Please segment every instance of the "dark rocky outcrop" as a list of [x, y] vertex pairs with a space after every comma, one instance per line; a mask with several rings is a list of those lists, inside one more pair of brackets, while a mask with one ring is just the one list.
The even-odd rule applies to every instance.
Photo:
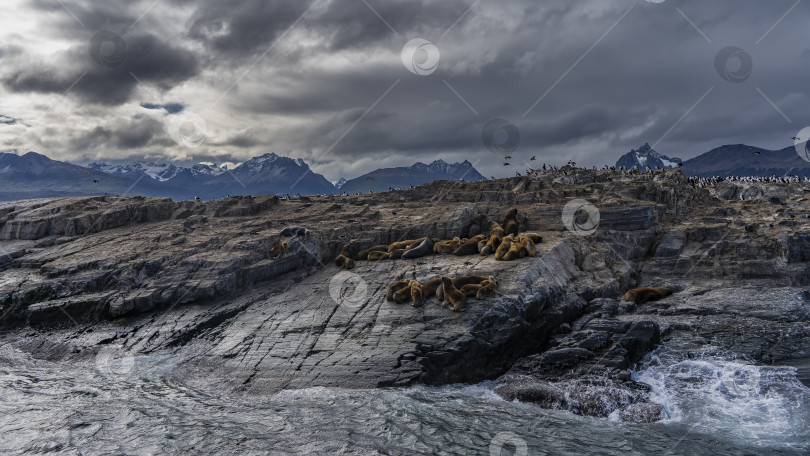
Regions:
[[[710, 343], [758, 362], [803, 365], [810, 356], [810, 219], [805, 218], [807, 184], [746, 184], [753, 198], [725, 200], [726, 187], [695, 188], [676, 170], [637, 175], [568, 168], [528, 177], [470, 183], [442, 181], [408, 190], [349, 197], [232, 197], [212, 202], [173, 202], [167, 199], [96, 197], [22, 201], [0, 204], [0, 339], [39, 357], [70, 362], [92, 358], [101, 347], [113, 345], [132, 355], [159, 353], [172, 358], [174, 373], [191, 384], [216, 385], [249, 394], [315, 386], [368, 387], [496, 380], [496, 392], [502, 396], [590, 415], [647, 423], [660, 417], [661, 407], [650, 402], [649, 388], [633, 380], [633, 369], [652, 349], [671, 343]], [[409, 260], [358, 261], [354, 270], [338, 269], [331, 261], [348, 241], [357, 249], [427, 236], [450, 239], [477, 222], [500, 219], [509, 207], [518, 207], [521, 230], [539, 232], [538, 256], [498, 263], [490, 256], [430, 256]], [[385, 301], [385, 290], [395, 281], [472, 274], [497, 277], [498, 295], [480, 301], [471, 298], [463, 312], [454, 313], [429, 296], [421, 309]], [[560, 214], [571, 199], [586, 199], [598, 208], [602, 219], [596, 232], [582, 237], [566, 230]], [[659, 301], [637, 304], [618, 300], [627, 289], [637, 286], [668, 286], [677, 293]], [[272, 260], [267, 251], [284, 239], [290, 252]], [[287, 226], [305, 226], [309, 236], [280, 237]], [[785, 205], [770, 203], [777, 194]]]

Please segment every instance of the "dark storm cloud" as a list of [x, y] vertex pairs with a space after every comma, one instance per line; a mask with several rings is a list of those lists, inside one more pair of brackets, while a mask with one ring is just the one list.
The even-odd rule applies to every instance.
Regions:
[[92, 60], [88, 44], [76, 46], [56, 56], [57, 64], [38, 63], [19, 67], [3, 78], [3, 84], [9, 89], [16, 92], [66, 93], [79, 98], [84, 102], [108, 105], [117, 105], [129, 101], [136, 86], [142, 82], [163, 90], [167, 90], [199, 73], [200, 69], [196, 56], [181, 48], [173, 46], [152, 35], [136, 35], [125, 39], [126, 51], [123, 62], [116, 67], [105, 67]]
[[[648, 141], [662, 153], [688, 158], [728, 142], [778, 148], [810, 121], [805, 79], [810, 72], [810, 30], [806, 25], [810, 4], [799, 3], [780, 21], [796, 0], [709, 2], [701, 0], [669, 0], [659, 3], [636, 0], [507, 0], [503, 1], [445, 0], [308, 0], [221, 0], [120, 1], [62, 0], [31, 0], [41, 13], [41, 33], [70, 46], [52, 56], [19, 45], [0, 45], [0, 83], [13, 93], [63, 93], [75, 83], [66, 98], [101, 109], [98, 128], [75, 127], [69, 122], [51, 125], [54, 138], [64, 134], [72, 148], [105, 148], [123, 157], [166, 146], [168, 156], [178, 150], [153, 117], [185, 111], [203, 115], [210, 130], [206, 144], [192, 152], [216, 162], [215, 151], [235, 162], [271, 151], [304, 158], [330, 178], [367, 171], [369, 167], [446, 159], [468, 159], [486, 174], [503, 175], [502, 161], [481, 144], [481, 129], [493, 117], [511, 120], [522, 132], [516, 162], [537, 154], [538, 160], [560, 164], [571, 158], [584, 165], [612, 163], [622, 154]], [[437, 71], [429, 76], [417, 76], [407, 71], [399, 58], [403, 45], [412, 38], [430, 39], [442, 53]], [[104, 67], [93, 62], [87, 49], [91, 36], [101, 29], [120, 34], [128, 49], [120, 66]], [[715, 68], [716, 55], [727, 46], [739, 46], [753, 61], [751, 76], [739, 83], [725, 81]], [[117, 113], [127, 120], [106, 121], [105, 115], [133, 100], [149, 111]], [[4, 114], [28, 121], [28, 117], [3, 108]]]
[[[110, 145], [125, 150], [138, 149], [150, 145], [153, 141], [165, 136], [165, 130], [163, 124], [155, 119], [147, 118], [135, 119], [124, 122], [115, 122], [111, 125], [97, 126], [87, 131], [82, 132], [71, 139], [70, 146], [76, 150], [85, 151]], [[161, 145], [167, 145], [167, 141], [161, 141]]]

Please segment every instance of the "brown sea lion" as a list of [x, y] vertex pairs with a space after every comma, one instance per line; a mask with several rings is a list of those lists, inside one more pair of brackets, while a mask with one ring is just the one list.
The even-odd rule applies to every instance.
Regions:
[[289, 244], [286, 242], [281, 242], [270, 249], [266, 256], [270, 259], [275, 259], [280, 257], [288, 252], [289, 248]]
[[521, 258], [527, 256], [536, 257], [536, 247], [533, 241], [528, 237], [523, 235], [519, 235], [516, 242], [519, 250], [518, 255]]
[[423, 298], [427, 299], [429, 297], [436, 295], [437, 289], [441, 288], [441, 278], [435, 278], [428, 281], [422, 285], [422, 290]]
[[387, 288], [386, 299], [388, 301], [393, 301], [394, 293], [399, 291], [410, 286], [411, 281], [406, 279], [401, 281], [396, 282]]
[[461, 243], [461, 239], [457, 237], [451, 240], [435, 243], [433, 249], [434, 253], [441, 254], [449, 254], [453, 252]]
[[504, 260], [504, 258], [507, 254], [514, 243], [514, 239], [510, 236], [505, 236], [501, 241], [501, 243], [495, 252], [495, 260], [500, 261]]
[[520, 254], [521, 250], [520, 245], [517, 241], [513, 241], [509, 249], [506, 254], [502, 256], [502, 261], [512, 261], [520, 258]]
[[479, 235], [472, 238], [466, 240], [459, 245], [452, 253], [457, 256], [471, 255], [479, 253], [478, 244], [486, 238], [482, 235]]
[[417, 241], [416, 239], [409, 239], [411, 240], [403, 241], [399, 241], [395, 242], [388, 246], [388, 251], [389, 253], [395, 250], [403, 249], [407, 249], [415, 242], [422, 242], [422, 240]]
[[459, 291], [467, 297], [475, 297], [477, 293], [483, 286], [479, 284], [468, 284], [461, 287]]
[[400, 304], [409, 301], [411, 298], [410, 285], [411, 281], [408, 281], [408, 285], [393, 293], [393, 301]]
[[490, 224], [490, 237], [494, 235], [500, 238], [504, 237], [506, 234], [504, 229], [499, 223], [495, 221], [491, 221]]
[[354, 268], [355, 264], [354, 260], [343, 255], [340, 255], [335, 258], [335, 264], [339, 267], [349, 270]]
[[412, 302], [412, 307], [422, 307], [423, 303], [423, 292], [422, 287], [418, 281], [412, 280], [410, 286], [410, 291]]
[[384, 251], [372, 251], [370, 252], [369, 252], [367, 257], [368, 261], [377, 261], [386, 259], [390, 259], [390, 254]]
[[528, 233], [522, 233], [521, 236], [525, 236], [529, 238], [536, 244], [541, 243], [543, 242], [543, 238], [539, 234], [531, 232], [526, 232]]
[[374, 252], [387, 252], [389, 245], [377, 245], [370, 248], [360, 251], [357, 255], [353, 257], [356, 260], [367, 260], [369, 253]]
[[510, 234], [517, 236], [519, 231], [519, 225], [517, 220], [518, 212], [516, 208], [509, 209], [505, 215], [503, 224], [502, 224], [505, 234], [509, 235]]
[[455, 311], [459, 311], [463, 309], [466, 301], [466, 296], [459, 291], [453, 284], [452, 278], [447, 277], [442, 277], [442, 286], [444, 293], [444, 298], [451, 303], [451, 310]]
[[671, 295], [673, 293], [670, 289], [662, 287], [655, 288], [637, 288], [629, 290], [623, 296], [624, 301], [631, 301], [637, 304], [645, 302], [658, 300]]
[[476, 296], [477, 299], [481, 300], [491, 296], [495, 294], [497, 288], [497, 284], [487, 281], [481, 284], [481, 288], [477, 291]]
[[400, 259], [403, 253], [407, 251], [407, 249], [397, 249], [390, 251], [389, 255], [391, 259]]

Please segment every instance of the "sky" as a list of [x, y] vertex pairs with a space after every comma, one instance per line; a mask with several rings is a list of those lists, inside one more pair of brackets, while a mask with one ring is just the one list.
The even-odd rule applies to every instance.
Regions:
[[303, 160], [332, 181], [377, 169], [442, 159], [449, 162], [468, 160], [485, 175], [502, 177], [543, 163], [561, 165], [572, 159], [580, 166], [612, 164], [623, 154], [647, 142], [669, 157], [690, 158], [722, 145], [742, 143], [776, 150], [793, 145], [792, 137], [810, 124], [810, 26], [810, 0], [178, 0], [3, 0], [0, 4], [0, 151], [40, 152], [54, 159], [81, 163], [135, 160], [236, 163], [270, 152]]

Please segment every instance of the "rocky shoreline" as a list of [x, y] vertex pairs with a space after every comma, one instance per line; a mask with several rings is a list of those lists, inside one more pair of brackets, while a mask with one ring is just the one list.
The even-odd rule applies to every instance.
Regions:
[[[719, 347], [756, 363], [796, 366], [806, 385], [810, 377], [810, 225], [807, 183], [738, 183], [723, 181], [701, 189], [676, 170], [631, 175], [566, 167], [529, 177], [470, 183], [442, 181], [409, 190], [357, 196], [304, 197], [288, 200], [271, 197], [233, 197], [208, 203], [151, 198], [91, 197], [20, 201], [0, 204], [0, 339], [37, 357], [64, 362], [93, 361], [101, 350], [115, 349], [120, 356], [167, 355], [175, 373], [189, 383], [257, 394], [283, 389], [328, 386], [355, 388], [493, 381], [500, 396], [583, 414], [645, 423], [661, 418], [661, 407], [650, 400], [648, 386], [633, 380], [633, 367], [655, 347], [680, 344], [697, 353], [705, 346]], [[498, 221], [510, 206], [520, 209], [522, 228], [544, 236], [536, 256], [500, 263], [491, 257], [438, 255], [408, 260], [360, 262], [349, 272], [331, 262], [349, 240], [367, 246], [429, 236], [450, 240], [481, 214]], [[484, 301], [472, 301], [458, 314], [428, 299], [420, 309], [385, 301], [385, 289], [396, 280], [468, 274], [497, 277], [499, 294]], [[566, 228], [561, 215], [567, 202], [584, 199], [599, 210], [599, 226], [593, 234], [579, 235]], [[677, 293], [660, 301], [636, 304], [621, 301], [622, 293], [635, 286], [667, 286]], [[277, 259], [266, 259], [266, 252], [281, 240], [280, 231], [293, 224], [307, 227], [313, 234], [288, 240], [291, 252]], [[347, 298], [345, 284], [353, 285]]]

